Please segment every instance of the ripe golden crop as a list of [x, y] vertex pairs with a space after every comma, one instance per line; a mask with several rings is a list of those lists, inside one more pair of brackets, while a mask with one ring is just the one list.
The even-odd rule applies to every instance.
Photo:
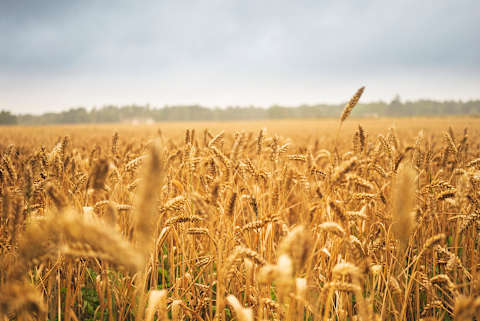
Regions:
[[289, 320], [474, 320], [480, 313], [479, 245], [480, 203], [480, 121], [472, 118], [347, 120], [354, 103], [339, 120], [274, 121], [243, 123], [171, 123], [142, 126], [121, 125], [57, 126], [0, 128], [0, 185], [2, 210], [0, 220], [0, 316], [5, 320]]

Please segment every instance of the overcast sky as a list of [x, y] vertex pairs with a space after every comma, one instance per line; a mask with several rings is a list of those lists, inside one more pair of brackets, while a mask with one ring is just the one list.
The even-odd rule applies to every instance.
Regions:
[[173, 1], [132, 1], [0, 0], [0, 109], [7, 109], [17, 113], [55, 111], [77, 106], [93, 107], [108, 104], [149, 103], [154, 106], [197, 103], [210, 106], [283, 104], [288, 105], [323, 102], [336, 103], [348, 100], [358, 87], [366, 85], [364, 101], [391, 100], [397, 92], [404, 98], [465, 99], [480, 98], [480, 0], [453, 0], [343, 1], [339, 0], [285, 1], [245, 0]]

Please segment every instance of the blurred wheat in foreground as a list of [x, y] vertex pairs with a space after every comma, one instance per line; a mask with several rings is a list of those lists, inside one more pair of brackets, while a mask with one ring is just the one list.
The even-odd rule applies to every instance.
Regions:
[[[164, 132], [148, 138], [111, 131], [111, 139], [98, 138], [93, 144], [78, 137], [60, 137], [55, 143], [46, 137], [33, 137], [0, 147], [1, 214], [0, 219], [0, 320], [300, 320], [480, 320], [479, 234], [480, 220], [480, 135], [458, 128], [439, 128], [432, 134], [397, 135], [396, 130], [386, 128], [376, 136], [360, 125], [351, 136], [341, 132], [338, 137], [291, 140], [262, 129], [258, 132], [235, 132], [186, 130], [181, 138]], [[363, 92], [362, 87], [348, 105], [338, 124], [344, 123]]]

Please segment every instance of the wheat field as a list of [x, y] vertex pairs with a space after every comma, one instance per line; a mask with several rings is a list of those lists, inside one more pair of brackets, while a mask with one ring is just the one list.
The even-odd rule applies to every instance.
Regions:
[[108, 125], [20, 127], [0, 127], [1, 178], [0, 259], [0, 320], [242, 320], [480, 320], [479, 241], [480, 119], [468, 118], [406, 119], [348, 119], [355, 100], [339, 119], [214, 123], [171, 123], [148, 125]]

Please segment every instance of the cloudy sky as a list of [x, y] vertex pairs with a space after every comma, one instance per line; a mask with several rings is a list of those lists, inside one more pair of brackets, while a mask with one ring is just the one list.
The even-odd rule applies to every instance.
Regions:
[[154, 106], [196, 103], [210, 106], [283, 104], [288, 105], [323, 102], [337, 103], [347, 100], [358, 87], [366, 85], [365, 101], [390, 100], [398, 93], [404, 98], [467, 99], [480, 98], [480, 0], [407, 0], [391, 1], [323, 0], [281, 1], [255, 0], [161, 1], [157, 0], [133, 1], [0, 0], [0, 109], [7, 109], [17, 113], [55, 111], [77, 106], [93, 107], [108, 104], [149, 103]]

